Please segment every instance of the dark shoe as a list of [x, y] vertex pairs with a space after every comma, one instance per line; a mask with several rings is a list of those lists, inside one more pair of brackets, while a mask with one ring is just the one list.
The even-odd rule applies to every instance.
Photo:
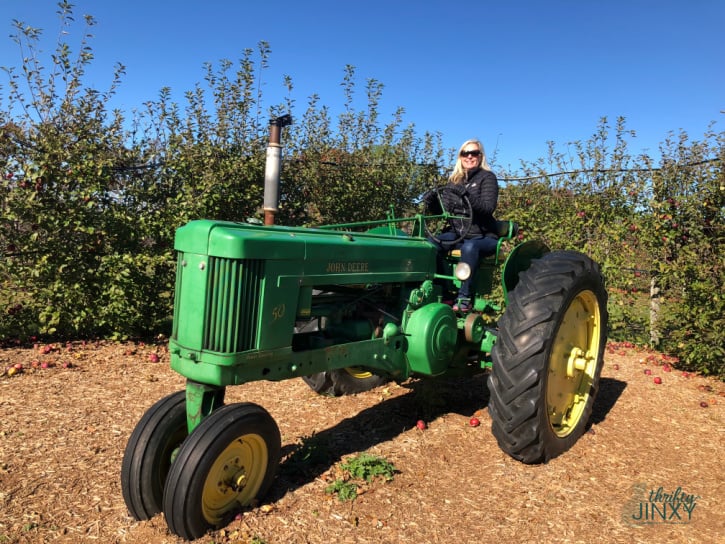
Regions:
[[449, 306], [453, 306], [457, 301], [457, 293], [448, 291], [444, 291], [442, 297], [442, 303], [443, 303]]
[[454, 312], [466, 313], [472, 310], [472, 306], [470, 298], [459, 298], [452, 308]]

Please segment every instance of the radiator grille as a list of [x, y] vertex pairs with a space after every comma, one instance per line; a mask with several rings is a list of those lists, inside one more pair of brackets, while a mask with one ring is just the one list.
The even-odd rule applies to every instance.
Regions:
[[263, 260], [237, 260], [209, 257], [208, 264], [207, 301], [205, 312], [203, 342], [203, 349], [226, 353], [231, 353], [255, 349], [257, 339], [261, 281], [263, 276]]

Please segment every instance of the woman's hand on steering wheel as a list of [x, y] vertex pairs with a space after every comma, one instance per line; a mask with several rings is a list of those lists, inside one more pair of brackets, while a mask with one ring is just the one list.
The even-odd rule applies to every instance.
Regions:
[[470, 230], [472, 223], [473, 211], [464, 186], [448, 185], [428, 191], [423, 198], [426, 212], [430, 212], [436, 215], [444, 215], [445, 221], [437, 225], [441, 228], [430, 228], [429, 218], [424, 218], [424, 226], [426, 234], [437, 243], [441, 242], [438, 235], [448, 227], [457, 233], [457, 239], [445, 242], [452, 245], [464, 239]]

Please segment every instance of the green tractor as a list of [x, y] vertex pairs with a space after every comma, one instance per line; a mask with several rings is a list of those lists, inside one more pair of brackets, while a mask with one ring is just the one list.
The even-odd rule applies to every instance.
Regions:
[[[267, 411], [256, 403], [224, 404], [225, 387], [255, 381], [300, 378], [319, 394], [340, 395], [362, 392], [391, 380], [487, 373], [493, 434], [504, 452], [525, 463], [543, 463], [569, 449], [585, 431], [599, 386], [607, 328], [607, 296], [599, 266], [585, 255], [572, 251], [552, 251], [539, 241], [517, 242], [517, 226], [512, 221], [500, 221], [496, 254], [482, 258], [476, 271], [461, 263], [455, 251], [445, 254], [446, 270], [437, 272], [435, 239], [445, 224], [456, 223], [462, 237], [470, 220], [470, 205], [464, 197], [455, 212], [397, 218], [391, 214], [382, 221], [310, 228], [199, 220], [178, 228], [174, 242], [178, 256], [173, 325], [169, 346], [172, 368], [187, 378], [185, 389], [159, 400], [143, 415], [129, 439], [122, 462], [121, 479], [124, 499], [132, 516], [141, 521], [162, 512], [171, 531], [185, 539], [196, 539], [212, 528], [223, 526], [240, 510], [265, 494], [273, 482], [282, 452], [279, 427]], [[473, 273], [476, 293], [473, 311], [457, 314], [445, 298]]]

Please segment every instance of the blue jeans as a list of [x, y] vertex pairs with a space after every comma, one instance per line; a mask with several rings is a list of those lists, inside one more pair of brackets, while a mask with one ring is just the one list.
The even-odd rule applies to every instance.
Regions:
[[466, 280], [462, 282], [458, 294], [459, 298], [470, 298], [470, 287], [474, 279], [480, 258], [495, 254], [497, 243], [497, 239], [481, 236], [465, 239], [453, 245], [446, 243], [454, 240], [459, 236], [454, 232], [444, 232], [437, 236], [442, 243], [437, 243], [431, 240], [438, 249], [438, 272], [442, 273], [444, 269], [443, 264], [447, 252], [453, 249], [460, 249], [461, 252], [460, 261], [469, 265], [471, 269], [471, 276]]

